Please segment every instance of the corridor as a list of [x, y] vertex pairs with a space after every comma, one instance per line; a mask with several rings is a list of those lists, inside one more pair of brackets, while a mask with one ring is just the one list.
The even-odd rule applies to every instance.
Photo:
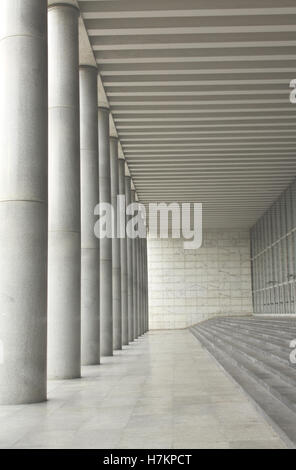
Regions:
[[188, 330], [152, 331], [110, 357], [103, 358], [100, 366], [83, 367], [81, 379], [66, 381], [49, 381], [48, 401], [40, 404], [0, 407], [0, 448], [81, 448], [112, 449], [152, 448], [159, 449], [238, 448], [285, 448], [285, 444], [258, 412], [237, 385], [233, 383]]
[[0, 449], [96, 449], [95, 456], [119, 449], [150, 449], [182, 449], [231, 449], [296, 448], [296, 137], [295, 133], [296, 89], [296, 0], [65, 0], [0, 0]]

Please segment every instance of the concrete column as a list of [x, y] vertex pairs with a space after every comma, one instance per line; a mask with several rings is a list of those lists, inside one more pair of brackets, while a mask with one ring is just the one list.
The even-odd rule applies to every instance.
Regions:
[[145, 334], [145, 315], [146, 317], [145, 310], [145, 239], [142, 239], [142, 334]]
[[120, 244], [120, 240], [117, 236], [117, 197], [119, 193], [119, 171], [118, 148], [118, 141], [117, 137], [110, 137], [110, 149], [111, 171], [111, 199], [114, 212], [113, 228], [114, 232], [112, 243], [112, 270], [113, 314], [113, 346], [114, 350], [118, 350], [122, 349], [122, 322], [121, 299], [121, 263]]
[[141, 335], [145, 334], [145, 329], [144, 325], [145, 321], [145, 300], [144, 287], [145, 283], [144, 272], [144, 239], [141, 239]]
[[[138, 338], [138, 309], [139, 305], [138, 292], [138, 237], [132, 240], [133, 263], [133, 315], [134, 335], [134, 339]], [[136, 203], [136, 193], [133, 188], [131, 191], [131, 203]]]
[[48, 280], [48, 369], [49, 377], [57, 379], [70, 379], [80, 377], [80, 332], [80, 291], [81, 269], [80, 198], [80, 150], [79, 127], [79, 65], [78, 42], [78, 24], [79, 10], [75, 7], [58, 2], [49, 7], [48, 22], [49, 110], [49, 238], [48, 255], [49, 259]]
[[34, 0], [0, 0], [0, 7], [0, 196], [0, 401], [1, 405], [39, 402], [46, 399], [46, 378], [47, 266], [47, 59], [47, 0]]
[[147, 332], [149, 328], [148, 323], [149, 322], [148, 315], [149, 314], [148, 309], [148, 269], [147, 250], [147, 234], [146, 237], [143, 241], [144, 241], [144, 285], [145, 305], [145, 315], [144, 330], [145, 334]]
[[143, 283], [142, 291], [143, 303], [143, 312], [142, 329], [142, 334], [145, 334], [145, 323], [146, 319], [145, 306], [145, 239], [142, 240], [143, 256], [143, 265], [142, 269]]
[[[122, 323], [122, 344], [127, 345], [129, 341], [128, 334], [128, 285], [127, 262], [127, 238], [120, 238], [120, 245], [121, 267], [121, 289]], [[125, 162], [122, 158], [119, 161], [119, 195], [125, 196]], [[126, 235], [126, 215], [121, 222], [124, 227], [124, 231]], [[126, 209], [126, 203], [125, 206]]]
[[[100, 315], [101, 323], [100, 330], [101, 352], [102, 356], [113, 356], [113, 313], [112, 290], [112, 238], [106, 238], [100, 239]], [[104, 203], [111, 204], [111, 191], [110, 158], [110, 141], [109, 136], [110, 132], [109, 119], [109, 109], [99, 106], [98, 111], [99, 139], [99, 181], [100, 203]]]
[[139, 241], [138, 237], [133, 241], [134, 245], [134, 250], [135, 268], [134, 289], [134, 296], [136, 300], [135, 299], [134, 308], [134, 322], [135, 334], [135, 338], [139, 338]]
[[138, 237], [138, 336], [142, 336], [142, 239]]
[[[133, 258], [133, 240], [127, 237], [127, 257], [128, 279], [128, 326], [129, 342], [134, 341], [134, 302], [133, 285], [134, 281]], [[130, 176], [125, 176], [125, 186], [126, 204], [128, 207], [131, 203], [131, 180]], [[130, 218], [130, 216], [127, 216], [127, 222]]]
[[144, 288], [144, 293], [145, 297], [144, 302], [145, 315], [144, 330], [145, 334], [148, 330], [148, 277], [147, 258], [147, 234], [144, 240], [144, 277], [145, 281]]
[[98, 160], [98, 123], [97, 102], [98, 98], [97, 81], [97, 68], [93, 66], [80, 66], [80, 143], [81, 173], [81, 359], [83, 365], [94, 365], [100, 363], [100, 297], [99, 293], [100, 281], [100, 257], [99, 242], [94, 233], [94, 209], [99, 201]]
[[142, 319], [141, 328], [142, 336], [145, 332], [145, 250], [144, 245], [145, 239], [143, 239], [141, 240], [142, 244], [142, 271], [141, 269], [142, 276]]

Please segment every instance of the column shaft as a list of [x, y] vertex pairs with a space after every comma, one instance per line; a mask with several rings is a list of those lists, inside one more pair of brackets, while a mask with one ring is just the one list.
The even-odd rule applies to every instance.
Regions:
[[[127, 240], [126, 236], [120, 239], [120, 245], [121, 267], [121, 294], [122, 316], [122, 344], [127, 345], [129, 341], [128, 332], [128, 288], [127, 265]], [[125, 196], [125, 161], [121, 158], [119, 161], [119, 193], [121, 196]], [[124, 232], [126, 235], [126, 217], [125, 214], [120, 222], [124, 228]], [[126, 209], [126, 203], [125, 205], [125, 211]]]
[[80, 153], [79, 130], [79, 72], [78, 49], [78, 9], [61, 3], [50, 7], [48, 15], [49, 41], [48, 61], [49, 69], [49, 237], [48, 304], [49, 325], [48, 344], [48, 369], [49, 377], [57, 379], [68, 379], [80, 377], [80, 294], [81, 260], [80, 211]]
[[[128, 278], [128, 326], [129, 342], [132, 342], [134, 339], [134, 295], [133, 290], [134, 276], [135, 274], [133, 268], [134, 268], [133, 263], [133, 240], [127, 236], [127, 256]], [[131, 203], [131, 179], [128, 175], [125, 178], [125, 184], [126, 204], [128, 207]], [[127, 222], [130, 218], [130, 216], [127, 216]]]
[[97, 81], [97, 67], [80, 66], [80, 134], [81, 182], [81, 359], [83, 365], [94, 365], [100, 363], [100, 296], [99, 292], [100, 282], [100, 257], [99, 242], [94, 233], [94, 209], [99, 201], [98, 160], [98, 123], [97, 102], [98, 98]]
[[138, 284], [137, 288], [138, 294], [138, 310], [137, 314], [138, 320], [138, 328], [137, 332], [138, 334], [138, 338], [142, 334], [141, 330], [142, 314], [142, 281], [141, 272], [142, 264], [141, 260], [142, 256], [141, 243], [142, 239], [138, 238], [137, 243], [138, 247], [137, 248], [138, 253], [137, 260], [137, 272]]
[[145, 239], [142, 239], [142, 283], [143, 281], [142, 290], [142, 307], [143, 311], [142, 316], [142, 334], [145, 334]]
[[1, 150], [0, 165], [0, 326], [0, 405], [40, 402], [46, 399], [46, 378], [47, 266], [47, 59], [47, 0], [34, 1], [0, 0], [0, 146]]
[[142, 336], [145, 332], [144, 324], [145, 320], [145, 305], [144, 286], [144, 281], [145, 283], [144, 276], [144, 239], [141, 239], [141, 334]]
[[145, 332], [145, 239], [142, 239], [142, 334], [146, 333]]
[[122, 323], [121, 300], [121, 265], [120, 244], [120, 240], [117, 236], [117, 197], [119, 193], [119, 174], [118, 170], [119, 166], [118, 153], [118, 139], [115, 137], [110, 137], [111, 179], [111, 199], [114, 212], [113, 228], [114, 232], [112, 240], [112, 269], [113, 313], [113, 347], [116, 351], [122, 349]]
[[[112, 239], [106, 237], [100, 239], [100, 313], [101, 325], [100, 330], [101, 352], [102, 356], [113, 356], [113, 313], [112, 290]], [[98, 107], [99, 139], [99, 181], [100, 203], [104, 203], [111, 204], [111, 186], [110, 165], [109, 112], [108, 108]]]
[[148, 300], [149, 302], [148, 295], [148, 259], [147, 240], [147, 234], [144, 240], [144, 263], [145, 263], [144, 267], [145, 287], [145, 317], [144, 332], [147, 332], [149, 329], [149, 317]]
[[[138, 336], [138, 281], [138, 237], [137, 237], [132, 240], [133, 264], [133, 318], [134, 336], [135, 340]], [[131, 203], [136, 204], [135, 191], [133, 188], [131, 191]]]

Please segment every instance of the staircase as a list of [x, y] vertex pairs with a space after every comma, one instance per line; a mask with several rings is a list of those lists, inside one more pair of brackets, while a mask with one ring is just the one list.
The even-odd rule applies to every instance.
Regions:
[[191, 328], [192, 333], [211, 354], [247, 393], [260, 409], [290, 447], [296, 448], [296, 366], [290, 363], [290, 342], [296, 338], [296, 319], [261, 319], [249, 316], [247, 317], [230, 317], [214, 318], [198, 324]]

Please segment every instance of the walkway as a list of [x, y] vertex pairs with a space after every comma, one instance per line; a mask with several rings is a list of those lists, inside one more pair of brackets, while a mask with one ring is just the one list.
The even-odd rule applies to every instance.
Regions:
[[84, 378], [76, 381], [49, 382], [49, 402], [40, 404], [8, 407], [0, 407], [0, 448], [184, 448], [285, 448], [284, 443], [248, 400], [243, 392], [231, 381], [188, 330], [151, 332], [113, 357], [104, 359], [101, 366], [84, 368]]

